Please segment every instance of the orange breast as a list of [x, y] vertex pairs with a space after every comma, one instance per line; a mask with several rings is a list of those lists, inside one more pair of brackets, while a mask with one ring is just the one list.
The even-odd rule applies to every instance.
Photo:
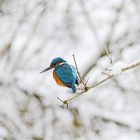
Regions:
[[60, 80], [57, 76], [55, 71], [53, 71], [53, 77], [58, 85], [61, 86], [65, 87], [65, 86]]

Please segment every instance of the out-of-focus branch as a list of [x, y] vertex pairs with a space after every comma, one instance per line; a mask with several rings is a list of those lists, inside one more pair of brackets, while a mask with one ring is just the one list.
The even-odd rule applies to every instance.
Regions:
[[[15, 72], [18, 68], [20, 64], [20, 62], [23, 60], [21, 58], [24, 56], [25, 52], [27, 49], [28, 45], [32, 39], [33, 37], [33, 35], [35, 31], [36, 30], [38, 25], [40, 22], [41, 18], [45, 12], [46, 10], [47, 2], [42, 2], [41, 4], [41, 2], [35, 7], [37, 11], [37, 7], [38, 7], [38, 11], [39, 11], [37, 15], [36, 19], [33, 23], [31, 29], [30, 27], [30, 32], [28, 33], [28, 37], [26, 41], [23, 45], [21, 51], [18, 53], [17, 58], [13, 65], [11, 69], [11, 72]], [[33, 12], [29, 13], [30, 17], [31, 15], [31, 13]], [[40, 8], [41, 6], [41, 10]]]
[[[102, 49], [101, 48], [100, 52], [97, 57], [93, 62], [93, 60], [91, 61], [92, 63], [87, 66], [84, 73], [83, 74], [82, 78], [85, 79], [85, 78], [90, 71], [96, 66], [98, 61], [100, 58], [105, 56], [106, 54], [106, 50], [107, 48], [107, 50], [111, 50], [110, 49], [112, 38], [113, 34], [114, 36], [114, 31], [117, 24], [119, 20], [120, 14], [123, 10], [124, 6], [124, 1], [122, 1], [122, 3], [119, 7], [118, 6], [115, 10], [116, 15], [110, 26], [110, 31], [109, 29], [108, 36], [107, 34], [105, 41], [101, 44], [104, 44], [105, 47], [106, 45], [106, 49], [101, 45], [100, 45]], [[94, 31], [93, 24], [91, 21], [90, 17], [89, 16], [87, 11], [86, 13], [88, 14], [85, 14], [86, 18], [90, 20], [87, 20], [89, 24], [90, 22], [91, 26], [89, 26], [91, 29], [91, 31]], [[113, 58], [109, 59], [112, 60], [112, 59]], [[82, 3], [82, 0], [81, 1]]]
[[98, 86], [107, 81], [119, 75], [124, 73], [125, 72], [129, 70], [137, 67], [140, 66], [140, 60], [138, 60], [133, 63], [129, 65], [122, 68], [121, 69], [121, 73], [116, 75], [111, 74], [109, 75], [105, 78], [99, 81], [94, 83], [91, 85], [87, 86], [86, 91], [85, 89], [79, 93], [78, 93], [72, 97], [67, 99], [63, 101], [62, 102], [68, 105], [68, 103], [75, 99], [76, 98], [84, 93], [85, 93], [91, 89]]
[[91, 32], [93, 36], [97, 42], [97, 46], [100, 47], [101, 47], [100, 41], [95, 27], [94, 26], [93, 20], [91, 18], [87, 9], [83, 0], [79, 0], [79, 2], [81, 6], [82, 11], [88, 26], [89, 27]]

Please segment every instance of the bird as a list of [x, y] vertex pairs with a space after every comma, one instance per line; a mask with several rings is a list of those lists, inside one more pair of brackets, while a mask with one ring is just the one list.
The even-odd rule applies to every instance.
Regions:
[[76, 85], [75, 87], [76, 83], [78, 86], [79, 82], [79, 81], [77, 73], [75, 67], [67, 62], [67, 61], [60, 57], [56, 57], [58, 58], [54, 58], [51, 62], [50, 66], [41, 71], [40, 73], [43, 73], [49, 70], [54, 69], [53, 72], [53, 77], [57, 85], [65, 87], [71, 88], [73, 93], [76, 93]]

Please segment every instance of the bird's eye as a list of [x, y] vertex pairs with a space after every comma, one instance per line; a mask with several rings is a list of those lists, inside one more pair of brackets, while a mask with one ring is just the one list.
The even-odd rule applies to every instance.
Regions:
[[54, 66], [54, 67], [59, 65], [61, 63], [56, 63], [52, 65]]

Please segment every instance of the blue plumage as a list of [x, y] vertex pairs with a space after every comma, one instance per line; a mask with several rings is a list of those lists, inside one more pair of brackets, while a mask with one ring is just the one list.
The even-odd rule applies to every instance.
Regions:
[[61, 80], [61, 82], [65, 84], [67, 87], [72, 88], [73, 93], [77, 92], [76, 91], [75, 84], [78, 84], [78, 78], [74, 67], [71, 65], [67, 63], [65, 63], [56, 67], [55, 68], [56, 73], [57, 77]]
[[53, 59], [50, 65], [53, 66], [51, 65], [56, 65], [58, 63], [67, 62], [63, 59], [64, 58], [58, 57], [54, 59]]
[[76, 84], [78, 84], [78, 79], [76, 71], [74, 67], [66, 62], [63, 58], [59, 57], [58, 57], [54, 59], [53, 59], [50, 65], [51, 66], [47, 68], [40, 72], [42, 73], [51, 69], [54, 68], [54, 70], [53, 75], [55, 80], [58, 85], [65, 86], [71, 88], [72, 88], [72, 92], [75, 93], [76, 91], [75, 83]]

